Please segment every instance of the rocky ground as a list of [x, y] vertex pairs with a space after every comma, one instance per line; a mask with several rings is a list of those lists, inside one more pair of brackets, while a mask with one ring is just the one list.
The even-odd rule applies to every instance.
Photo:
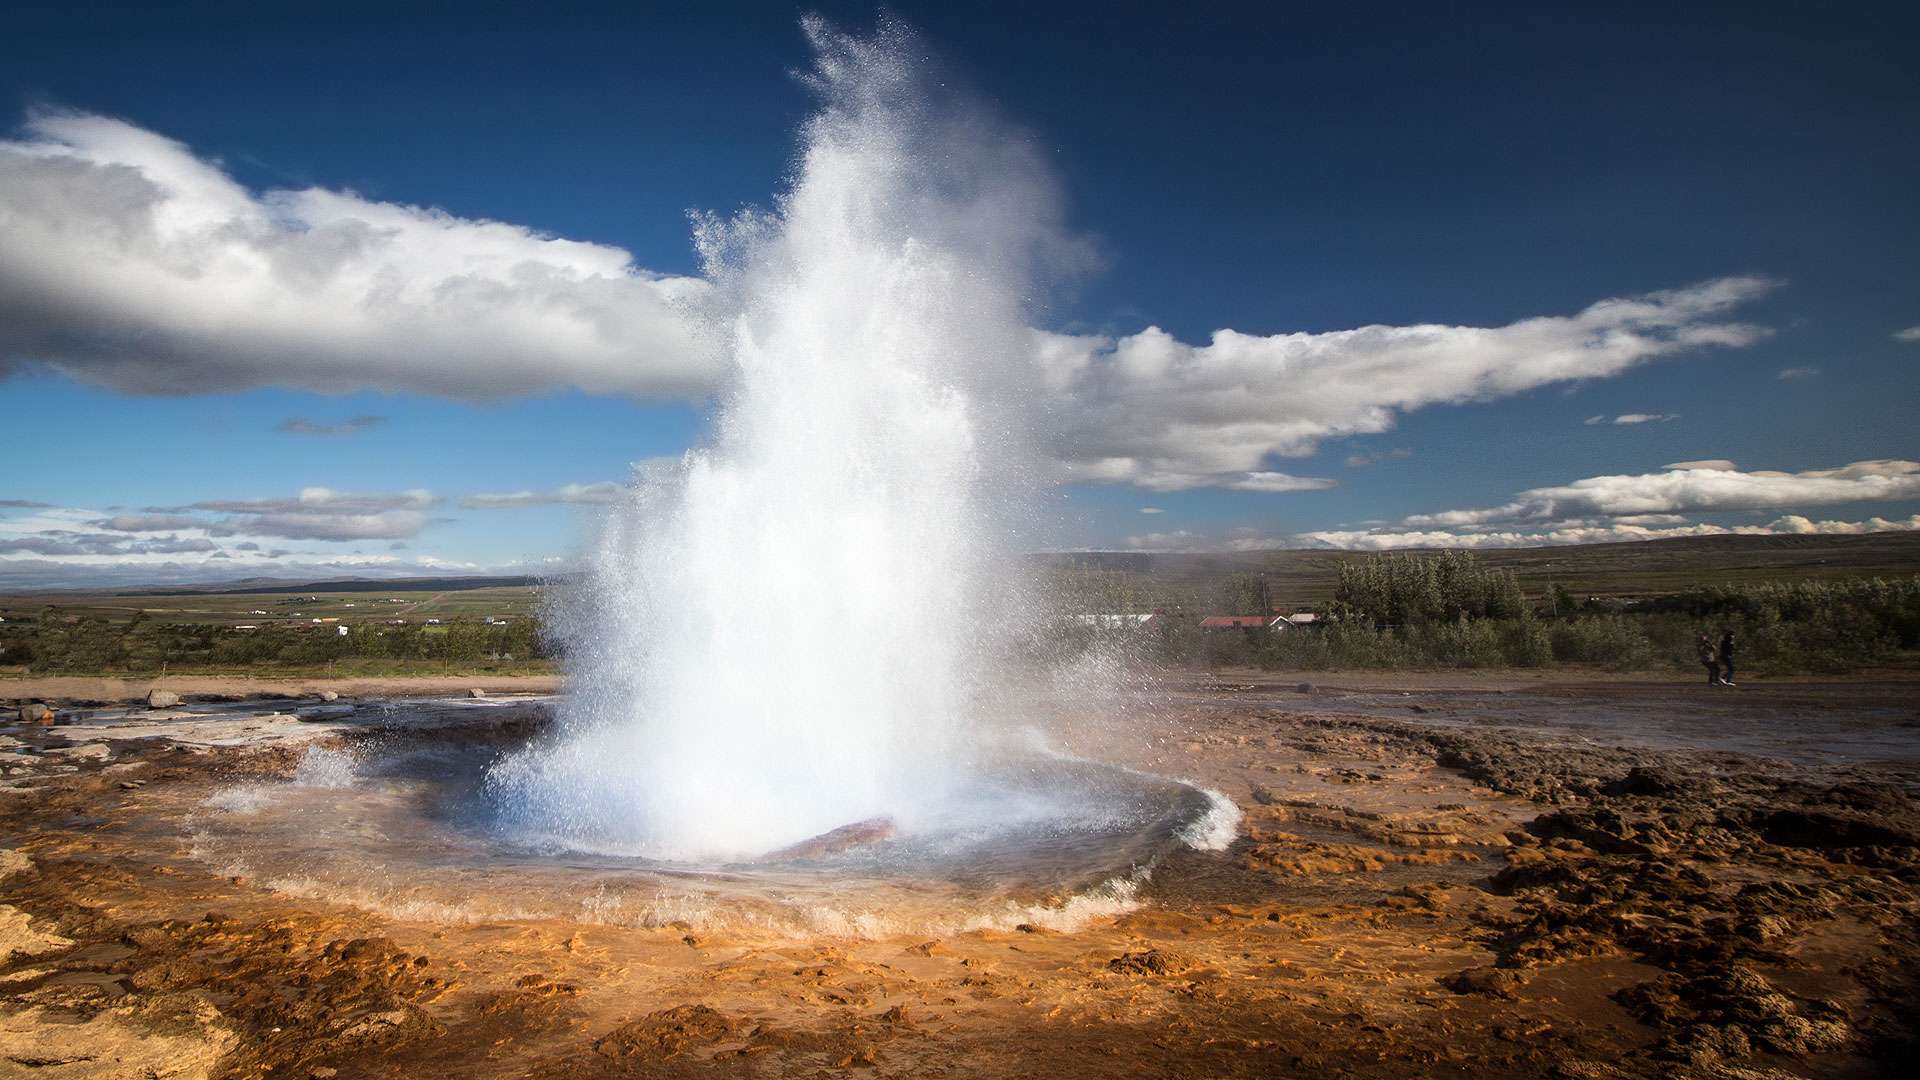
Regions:
[[[438, 725], [442, 734], [538, 725], [534, 705], [322, 713], [323, 704], [155, 710], [62, 726], [0, 727], [0, 1077], [149, 1077], [996, 1075], [1752, 1077], [1901, 1075], [1914, 1035], [1920, 920], [1920, 739], [1906, 758], [1818, 764], [1500, 725], [1429, 722], [1412, 695], [1405, 719], [1344, 713], [1322, 693], [1266, 694], [1226, 682], [1188, 688], [1126, 718], [1062, 715], [1062, 735], [1084, 752], [1190, 779], [1230, 794], [1244, 810], [1240, 838], [1224, 853], [1183, 852], [1158, 868], [1139, 909], [1060, 932], [1029, 926], [930, 939], [784, 938], [677, 925], [625, 927], [551, 919], [493, 922], [410, 920], [278, 893], [197, 862], [180, 835], [178, 813], [239, 778], [285, 776], [305, 745], [395, 724]], [[1859, 723], [1887, 724], [1880, 699]]]

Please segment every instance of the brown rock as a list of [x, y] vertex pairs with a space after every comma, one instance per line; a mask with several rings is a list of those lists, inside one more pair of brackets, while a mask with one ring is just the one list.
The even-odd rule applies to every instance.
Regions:
[[1442, 981], [1443, 985], [1457, 994], [1480, 994], [1508, 999], [1514, 999], [1516, 990], [1528, 981], [1527, 974], [1518, 970], [1490, 967], [1483, 967], [1464, 970]]
[[891, 817], [878, 817], [843, 826], [788, 847], [770, 853], [762, 858], [771, 861], [790, 861], [814, 859], [886, 840], [895, 834], [896, 826]]
[[1126, 974], [1149, 975], [1171, 975], [1187, 970], [1190, 965], [1186, 959], [1168, 951], [1157, 949], [1151, 949], [1143, 952], [1126, 953], [1109, 961], [1107, 966], [1110, 971]]
[[604, 1056], [618, 1059], [640, 1056], [669, 1057], [685, 1051], [690, 1045], [719, 1041], [731, 1033], [735, 1025], [728, 1017], [704, 1005], [690, 1004], [657, 1011], [617, 1027], [594, 1043], [594, 1050]]

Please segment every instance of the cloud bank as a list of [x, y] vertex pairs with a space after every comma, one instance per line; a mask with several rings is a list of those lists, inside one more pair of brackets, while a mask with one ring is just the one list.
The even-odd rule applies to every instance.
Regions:
[[1505, 547], [1656, 539], [1680, 536], [1747, 534], [1844, 534], [1920, 529], [1920, 514], [1906, 519], [1869, 518], [1863, 521], [1816, 520], [1792, 513], [1762, 525], [1727, 525], [1692, 520], [1693, 514], [1775, 510], [1920, 498], [1920, 462], [1893, 459], [1856, 462], [1836, 468], [1790, 472], [1740, 469], [1728, 459], [1677, 462], [1657, 473], [1600, 476], [1520, 492], [1510, 502], [1494, 507], [1452, 510], [1407, 516], [1398, 527], [1307, 532], [1299, 539], [1317, 546], [1378, 550], [1418, 547]]
[[1644, 362], [1693, 348], [1746, 346], [1767, 335], [1766, 329], [1729, 319], [1732, 310], [1767, 293], [1775, 283], [1756, 277], [1729, 277], [1679, 289], [1600, 301], [1573, 315], [1531, 318], [1499, 327], [1428, 325], [1258, 336], [1220, 329], [1205, 346], [1185, 344], [1157, 327], [1118, 339], [1037, 332], [1036, 354], [1061, 427], [1056, 450], [1078, 480], [1128, 482], [1160, 492], [1207, 486], [1267, 490], [1303, 490], [1332, 484], [1295, 477], [1261, 486], [1269, 458], [1310, 455], [1327, 438], [1389, 431], [1400, 413], [1429, 406], [1491, 400], [1554, 384], [1613, 376]]
[[459, 501], [460, 507], [470, 509], [507, 509], [554, 505], [605, 505], [614, 502], [624, 489], [619, 483], [609, 481], [587, 484], [570, 484], [544, 492], [525, 490], [508, 493], [478, 493], [462, 497]]
[[253, 193], [179, 143], [125, 122], [81, 113], [42, 113], [28, 119], [25, 138], [0, 144], [0, 363], [36, 362], [83, 381], [129, 393], [183, 394], [271, 385], [332, 392], [373, 388], [485, 401], [569, 384], [591, 391], [675, 395], [704, 393], [721, 373], [687, 313], [709, 290], [704, 280], [647, 273], [619, 248], [553, 238], [526, 228], [315, 188]]
[[1740, 471], [1728, 462], [1691, 462], [1655, 474], [1593, 476], [1570, 484], [1526, 490], [1504, 506], [1408, 516], [1404, 523], [1415, 527], [1477, 525], [1500, 521], [1545, 520], [1596, 515], [1610, 516], [1780, 509], [1920, 497], [1920, 463], [1897, 459], [1856, 462], [1839, 468], [1798, 472]]
[[473, 563], [424, 554], [403, 558], [365, 548], [375, 542], [389, 551], [407, 548], [388, 539], [415, 535], [437, 521], [426, 513], [442, 501], [424, 490], [390, 493], [346, 493], [311, 487], [290, 498], [210, 500], [179, 507], [150, 507], [136, 513], [113, 513], [70, 507], [38, 507], [0, 515], [0, 584], [18, 587], [104, 586], [109, 584], [220, 581], [257, 573], [275, 577], [392, 576], [526, 569], [518, 564], [483, 568]]
[[1621, 425], [1634, 425], [1667, 422], [1678, 418], [1680, 414], [1664, 413], [1628, 413], [1615, 416], [1610, 419], [1603, 415], [1592, 416], [1583, 421], [1584, 425], [1591, 426], [1604, 424]]
[[124, 533], [146, 533], [161, 530], [199, 529], [213, 537], [252, 536], [298, 540], [343, 541], [411, 538], [433, 521], [426, 512], [441, 501], [430, 492], [420, 488], [396, 493], [344, 493], [321, 487], [308, 487], [294, 497], [232, 500], [207, 500], [179, 506], [145, 508], [141, 513], [117, 515], [92, 522], [93, 527]]
[[1508, 548], [1654, 540], [1681, 537], [1731, 535], [1855, 535], [1875, 532], [1920, 530], [1920, 515], [1891, 520], [1875, 517], [1863, 521], [1817, 520], [1789, 514], [1764, 525], [1725, 526], [1706, 522], [1660, 528], [1620, 522], [1594, 525], [1572, 524], [1546, 529], [1473, 532], [1402, 530], [1322, 531], [1299, 534], [1308, 545], [1353, 550], [1385, 551], [1412, 548]]
[[[253, 192], [176, 141], [118, 120], [67, 111], [31, 116], [20, 139], [0, 142], [0, 369], [33, 364], [124, 393], [181, 394], [274, 385], [326, 392], [375, 389], [482, 401], [567, 387], [643, 396], [706, 395], [729, 377], [706, 279], [650, 273], [618, 247], [560, 239], [526, 228], [318, 188]], [[1032, 354], [1050, 396], [1055, 456], [1069, 478], [1169, 491], [1208, 486], [1269, 494], [1326, 489], [1335, 481], [1276, 470], [1274, 459], [1310, 454], [1326, 439], [1387, 431], [1408, 410], [1502, 398], [1544, 386], [1605, 377], [1694, 348], [1746, 346], [1768, 333], [1732, 314], [1774, 286], [1760, 277], [1728, 277], [1670, 290], [1598, 301], [1578, 312], [1481, 327], [1434, 324], [1264, 335], [1217, 329], [1205, 344], [1184, 343], [1158, 327], [1119, 337], [1032, 332]], [[291, 418], [282, 431], [334, 435], [357, 428]]]

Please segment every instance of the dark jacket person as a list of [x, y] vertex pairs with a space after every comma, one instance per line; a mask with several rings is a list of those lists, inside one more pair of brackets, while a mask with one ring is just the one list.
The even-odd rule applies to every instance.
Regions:
[[1727, 685], [1734, 685], [1735, 661], [1735, 641], [1733, 633], [1729, 632], [1724, 635], [1719, 644], [1718, 657], [1722, 682]]
[[1720, 681], [1720, 671], [1714, 645], [1709, 637], [1705, 634], [1700, 634], [1696, 646], [1699, 659], [1706, 669], [1707, 684], [1716, 686]]

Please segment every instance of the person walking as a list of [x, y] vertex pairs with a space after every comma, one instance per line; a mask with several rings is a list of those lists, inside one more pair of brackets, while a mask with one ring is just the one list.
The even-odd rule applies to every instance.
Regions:
[[1706, 670], [1707, 684], [1711, 686], [1719, 685], [1721, 681], [1719, 665], [1714, 645], [1708, 635], [1703, 633], [1699, 636], [1696, 647], [1699, 658]]
[[1734, 685], [1735, 663], [1735, 642], [1734, 635], [1729, 631], [1724, 635], [1719, 644], [1718, 651], [1718, 661], [1721, 672], [1721, 684], [1730, 686]]

